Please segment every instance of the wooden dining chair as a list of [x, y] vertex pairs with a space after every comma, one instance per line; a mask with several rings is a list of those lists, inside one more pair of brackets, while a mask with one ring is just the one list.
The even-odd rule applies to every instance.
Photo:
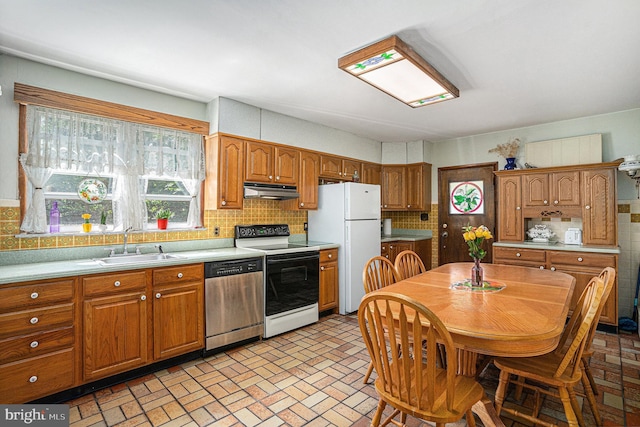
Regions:
[[[603, 297], [605, 285], [601, 278], [594, 276], [586, 286], [565, 328], [556, 350], [540, 356], [517, 358], [496, 358], [492, 361], [500, 371], [499, 381], [495, 396], [495, 404], [498, 415], [503, 411], [537, 424], [548, 426], [554, 425], [538, 418], [542, 402], [540, 398], [542, 394], [556, 397], [561, 400], [569, 427], [584, 425], [581, 409], [578, 404], [574, 387], [582, 379], [581, 360], [591, 328]], [[517, 385], [534, 391], [535, 402], [530, 415], [503, 405], [511, 375], [519, 376]], [[596, 405], [595, 396], [588, 386], [584, 391], [592, 408]]]
[[[363, 270], [363, 284], [366, 293], [385, 287], [398, 281], [398, 275], [392, 262], [384, 256], [375, 256], [368, 260]], [[363, 380], [363, 383], [367, 383], [374, 369], [373, 362], [370, 362], [367, 371]]]
[[[474, 378], [457, 374], [457, 364], [455, 348], [451, 335], [439, 318], [425, 306], [407, 296], [384, 291], [364, 296], [359, 308], [358, 317], [360, 329], [377, 374], [375, 387], [380, 399], [371, 426], [378, 426], [387, 404], [393, 407], [394, 411], [381, 425], [391, 422], [397, 425], [404, 425], [407, 414], [436, 423], [436, 427], [444, 427], [445, 423], [458, 421], [465, 416], [468, 426], [476, 426], [471, 409], [474, 404], [486, 397], [483, 388]], [[438, 342], [445, 347], [448, 359], [445, 368], [439, 365], [436, 358]], [[401, 422], [393, 419], [401, 413]]]
[[403, 280], [426, 271], [425, 265], [419, 256], [413, 250], [405, 250], [398, 254], [395, 260], [394, 266], [399, 280]]

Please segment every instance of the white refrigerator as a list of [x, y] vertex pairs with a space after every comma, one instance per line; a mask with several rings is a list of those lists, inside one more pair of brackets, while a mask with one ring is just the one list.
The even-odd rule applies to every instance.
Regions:
[[362, 278], [364, 266], [369, 259], [380, 254], [380, 236], [381, 232], [380, 213], [380, 185], [355, 183], [319, 185], [318, 209], [308, 211], [308, 240], [339, 244], [338, 255], [339, 295], [339, 314], [347, 314], [357, 311], [361, 300], [365, 293]]

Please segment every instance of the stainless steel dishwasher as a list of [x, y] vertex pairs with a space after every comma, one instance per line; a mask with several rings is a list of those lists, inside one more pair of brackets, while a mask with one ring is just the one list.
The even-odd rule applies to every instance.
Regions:
[[213, 352], [212, 350], [252, 338], [262, 336], [264, 331], [264, 291], [263, 258], [246, 259], [211, 262], [205, 263], [205, 301], [206, 339], [205, 354]]

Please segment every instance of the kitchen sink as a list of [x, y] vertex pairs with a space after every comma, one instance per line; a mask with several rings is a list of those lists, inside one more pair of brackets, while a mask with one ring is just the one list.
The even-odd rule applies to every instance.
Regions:
[[95, 259], [93, 260], [104, 265], [113, 265], [132, 264], [165, 260], [184, 259], [185, 257], [178, 255], [162, 253], [154, 253], [152, 254], [143, 254], [125, 255]]

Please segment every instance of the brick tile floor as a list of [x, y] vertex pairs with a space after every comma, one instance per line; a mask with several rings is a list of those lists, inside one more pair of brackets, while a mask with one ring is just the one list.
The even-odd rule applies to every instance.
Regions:
[[[376, 407], [377, 397], [373, 385], [361, 383], [369, 362], [355, 316], [330, 315], [310, 326], [259, 342], [251, 343], [226, 352], [190, 362], [86, 395], [70, 402], [71, 427], [110, 426], [165, 426], [368, 426]], [[640, 338], [635, 334], [610, 334], [598, 332], [593, 346], [596, 352], [590, 365], [599, 387], [598, 402], [606, 426], [640, 426]], [[561, 404], [549, 397], [544, 403], [542, 413], [551, 421], [566, 427]], [[498, 370], [490, 364], [479, 378], [491, 400], [496, 388]], [[515, 402], [511, 393], [507, 401], [511, 406], [528, 405], [531, 397], [526, 395], [521, 402]], [[583, 414], [588, 425], [594, 425], [593, 417], [585, 400]], [[524, 425], [503, 415], [506, 427], [519, 427]], [[408, 426], [429, 425], [408, 416]]]

